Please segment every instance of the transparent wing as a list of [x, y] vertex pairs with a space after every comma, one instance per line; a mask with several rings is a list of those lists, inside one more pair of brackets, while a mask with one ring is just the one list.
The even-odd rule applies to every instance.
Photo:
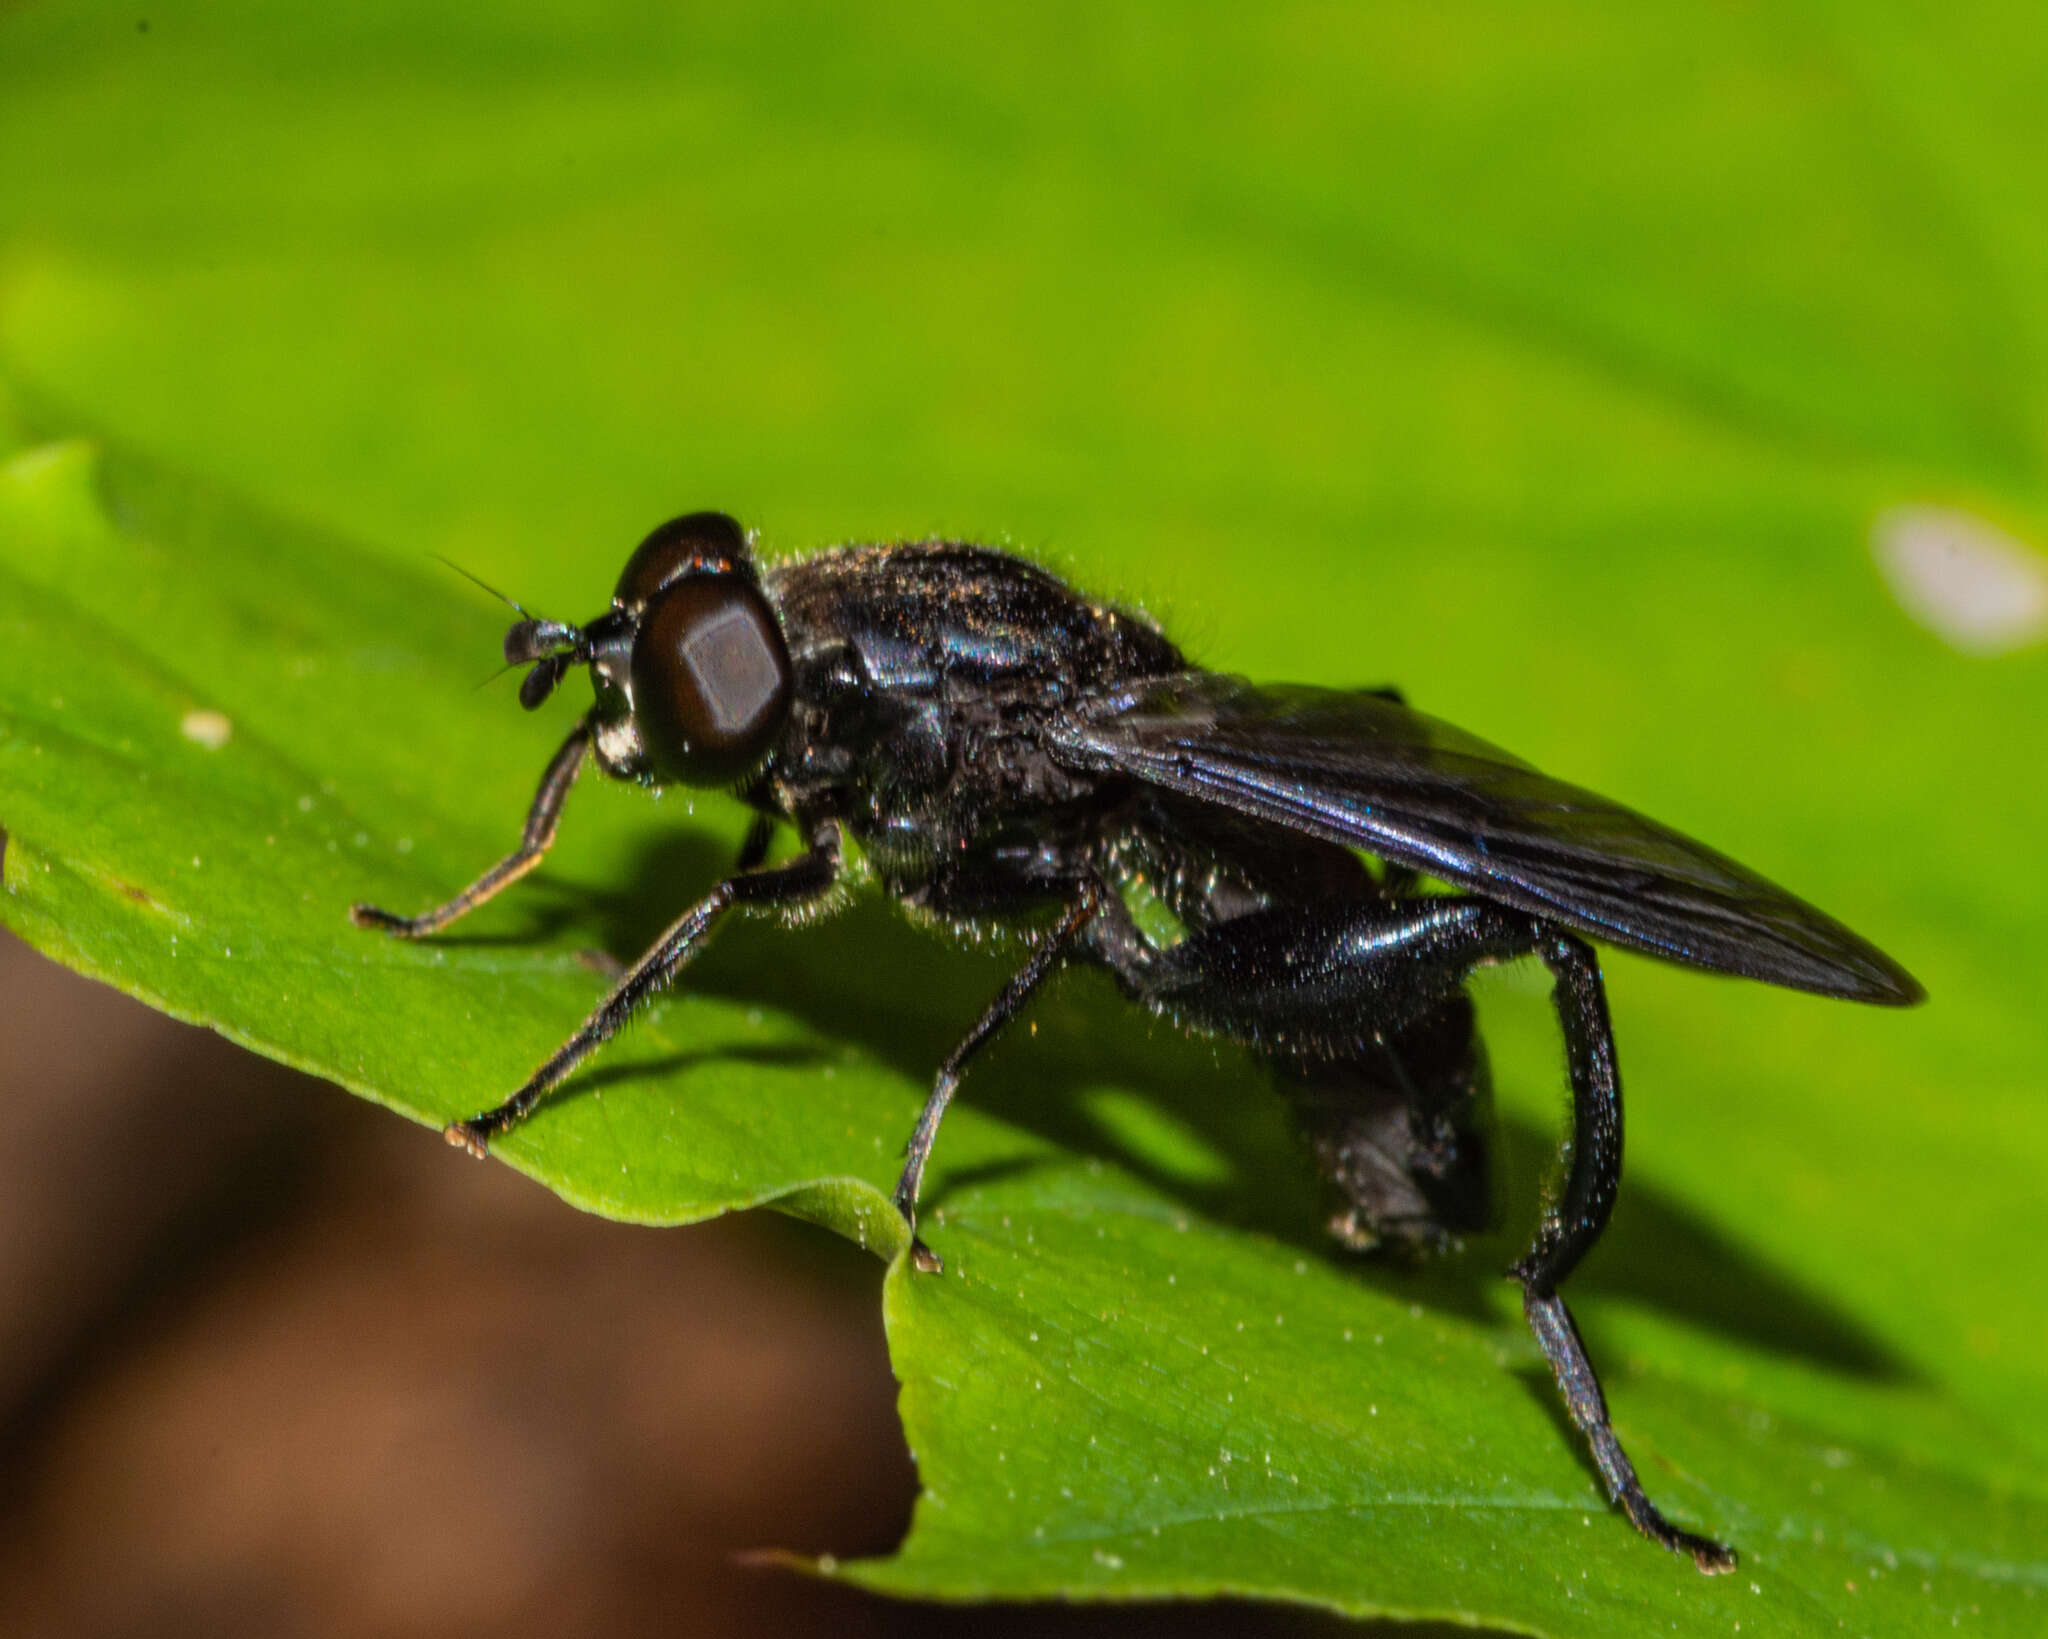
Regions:
[[1831, 996], [1899, 1006], [1923, 999], [1924, 991], [1898, 964], [1835, 920], [1712, 849], [1595, 794], [1555, 780], [1496, 747], [1383, 696], [1302, 686], [1260, 686], [1230, 675], [1187, 673], [1118, 687], [1086, 697], [1052, 734], [1055, 755], [1075, 768], [1121, 772], [1138, 780], [1383, 857], [1609, 942], [1677, 962]]

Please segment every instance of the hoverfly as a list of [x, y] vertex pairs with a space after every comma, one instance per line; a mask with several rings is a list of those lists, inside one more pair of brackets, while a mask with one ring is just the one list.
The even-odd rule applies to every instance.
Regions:
[[[685, 966], [728, 912], [799, 907], [826, 899], [855, 843], [888, 894], [940, 922], [1044, 927], [1027, 960], [943, 1063], [911, 1137], [893, 1199], [913, 1229], [920, 1182], [944, 1113], [969, 1062], [1063, 965], [1096, 963], [1135, 1001], [1186, 1026], [1244, 1043], [1272, 1064], [1342, 1205], [1334, 1230], [1351, 1245], [1432, 1246], [1485, 1225], [1488, 1086], [1465, 979], [1478, 967], [1534, 955], [1550, 970], [1573, 1104], [1564, 1189], [1514, 1268], [1529, 1323], [1612, 1496], [1641, 1532], [1713, 1573], [1735, 1565], [1732, 1549], [1670, 1523], [1648, 1498], [1609, 1420], [1597, 1377], [1558, 1287], [1602, 1234], [1621, 1178], [1623, 1103], [1595, 939], [1680, 964], [1844, 999], [1906, 1006], [1925, 994], [1903, 968], [1845, 927], [1721, 854], [1409, 707], [1396, 691], [1263, 685], [1198, 669], [1141, 613], [1083, 596], [1046, 571], [1005, 551], [943, 541], [842, 547], [762, 571], [736, 521], [707, 511], [662, 524], [631, 554], [607, 610], [584, 626], [522, 617], [503, 643], [528, 710], [542, 705], [574, 664], [588, 667], [595, 694], [545, 771], [517, 849], [443, 906], [409, 917], [358, 904], [354, 922], [409, 938], [434, 934], [531, 870], [549, 849], [566, 796], [587, 758], [619, 780], [733, 789], [756, 815], [734, 871], [673, 923], [572, 1036], [501, 1105], [448, 1128], [448, 1138], [481, 1156]], [[793, 826], [802, 850], [786, 863], [766, 863], [777, 825]], [[1141, 885], [1171, 916], [1141, 920], [1130, 896]], [[914, 1241], [920, 1268], [939, 1260]]]

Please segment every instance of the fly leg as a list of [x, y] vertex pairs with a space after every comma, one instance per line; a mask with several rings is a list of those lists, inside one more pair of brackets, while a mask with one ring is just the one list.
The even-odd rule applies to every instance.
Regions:
[[942, 1260], [915, 1237], [916, 1205], [923, 1173], [942, 1119], [968, 1061], [1010, 1020], [1052, 973], [1064, 965], [1075, 944], [1101, 906], [1104, 891], [1099, 882], [1088, 880], [1058, 925], [1037, 945], [1024, 967], [1014, 975], [970, 1031], [943, 1062], [906, 1149], [906, 1160], [894, 1191], [894, 1204], [913, 1233], [912, 1260], [917, 1269], [932, 1274], [942, 1270]]
[[840, 868], [839, 832], [830, 823], [813, 833], [809, 852], [783, 865], [737, 874], [720, 883], [672, 925], [563, 1045], [503, 1104], [445, 1129], [447, 1140], [482, 1158], [492, 1137], [519, 1123], [596, 1048], [609, 1039], [702, 948], [710, 933], [728, 910], [788, 907], [821, 897], [836, 883]]
[[733, 868], [736, 875], [753, 872], [765, 863], [774, 839], [775, 823], [767, 814], [756, 814], [752, 819]]
[[589, 743], [590, 726], [588, 718], [580, 721], [549, 762], [525, 822], [519, 847], [445, 904], [409, 918], [361, 902], [351, 907], [350, 918], [357, 927], [382, 930], [403, 938], [421, 938], [439, 931], [526, 875], [539, 863], [554, 841], [562, 807], [581, 767]]
[[1587, 1440], [1610, 1494], [1641, 1532], [1673, 1551], [1689, 1555], [1703, 1574], [1733, 1571], [1738, 1557], [1729, 1546], [1672, 1525], [1651, 1502], [1613, 1428], [1599, 1382], [1569, 1310], [1556, 1287], [1600, 1236], [1611, 1210], [1621, 1177], [1623, 1130], [1621, 1089], [1604, 989], [1593, 948], [1575, 936], [1551, 930], [1538, 950], [1554, 977], [1554, 1002], [1564, 1037], [1573, 1102], [1572, 1160], [1562, 1200], [1540, 1229], [1532, 1247], [1510, 1272], [1522, 1283], [1524, 1312], [1558, 1383], [1570, 1415]]
[[1594, 951], [1582, 939], [1530, 915], [1477, 898], [1430, 896], [1385, 903], [1262, 910], [1212, 927], [1159, 954], [1125, 982], [1155, 1008], [1284, 1057], [1310, 1063], [1357, 1056], [1438, 1006], [1478, 966], [1534, 954], [1550, 968], [1573, 1102], [1570, 1163], [1561, 1201], [1546, 1217], [1529, 1251], [1509, 1272], [1523, 1287], [1525, 1315], [1612, 1497], [1641, 1532], [1713, 1574], [1734, 1568], [1733, 1550], [1670, 1524], [1647, 1496], [1611, 1424], [1599, 1382], [1558, 1286], [1603, 1233], [1620, 1181], [1623, 1133], [1621, 1088], [1604, 991]]
[[[773, 844], [775, 827], [774, 821], [765, 814], [753, 817], [732, 868], [733, 874], [738, 875], [754, 872], [764, 863]], [[578, 961], [608, 981], [615, 983], [626, 974], [626, 965], [605, 951], [592, 949], [578, 953]]]

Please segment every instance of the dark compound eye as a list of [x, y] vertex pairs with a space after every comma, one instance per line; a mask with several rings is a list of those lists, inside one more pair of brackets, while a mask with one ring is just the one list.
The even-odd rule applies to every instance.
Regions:
[[740, 574], [694, 574], [674, 582], [657, 596], [642, 618], [631, 659], [634, 713], [654, 774], [694, 785], [730, 784], [746, 774], [767, 752], [786, 715], [790, 697], [790, 663], [780, 627], [764, 595], [750, 577]]
[[652, 531], [636, 549], [623, 570], [613, 597], [617, 607], [635, 611], [650, 602], [667, 583], [690, 571], [720, 573], [751, 570], [751, 557], [742, 528], [732, 517], [716, 512], [701, 512], [674, 518]]

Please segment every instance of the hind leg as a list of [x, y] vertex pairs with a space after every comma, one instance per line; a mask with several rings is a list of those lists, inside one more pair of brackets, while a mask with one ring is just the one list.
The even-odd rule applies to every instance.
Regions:
[[1620, 1181], [1623, 1133], [1621, 1088], [1605, 995], [1594, 950], [1576, 935], [1529, 915], [1477, 898], [1434, 896], [1395, 901], [1267, 909], [1204, 930], [1124, 975], [1128, 986], [1151, 1005], [1188, 1022], [1234, 1037], [1299, 1065], [1356, 1057], [1427, 1016], [1457, 992], [1473, 968], [1534, 954], [1550, 969], [1573, 1102], [1568, 1174], [1561, 1199], [1511, 1273], [1522, 1285], [1526, 1317], [1613, 1498], [1642, 1533], [1714, 1573], [1736, 1564], [1730, 1548], [1672, 1525], [1649, 1500], [1612, 1426], [1596, 1375], [1558, 1287], [1604, 1230]]

